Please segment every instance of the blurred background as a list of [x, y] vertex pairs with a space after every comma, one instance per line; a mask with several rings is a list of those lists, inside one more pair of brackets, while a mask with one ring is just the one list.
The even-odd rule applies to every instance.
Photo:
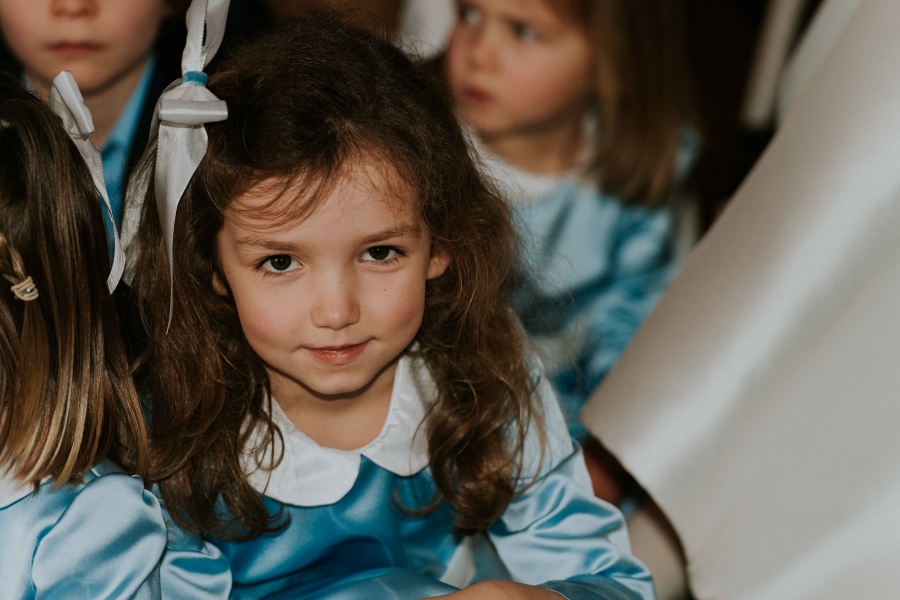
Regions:
[[[701, 234], [711, 224], [766, 146], [774, 131], [776, 95], [781, 73], [793, 49], [822, 0], [683, 0], [687, 55], [703, 144], [700, 158], [687, 187], [695, 197], [697, 234]], [[321, 7], [354, 8], [373, 14], [409, 49], [426, 54], [439, 52], [455, 17], [452, 0], [233, 0], [229, 19], [231, 41], [243, 39], [269, 23]], [[161, 63], [171, 62], [175, 79], [184, 33], [180, 24], [175, 23], [159, 41], [158, 51]], [[0, 67], [15, 71], [14, 60], [0, 41]]]
[[[776, 95], [783, 67], [822, 0], [683, 0], [687, 55], [704, 149], [687, 188], [695, 195], [697, 235], [709, 227], [763, 150], [774, 132]], [[236, 0], [236, 9], [248, 13], [244, 23], [256, 21], [263, 12], [266, 19], [278, 19], [298, 15], [312, 6], [355, 7], [376, 14], [407, 48], [425, 54], [439, 52], [455, 17], [453, 3], [446, 0]]]
[[[818, 0], [683, 0], [686, 48], [703, 149], [687, 187], [695, 198], [697, 235], [709, 227], [751, 168], [773, 135], [777, 119], [776, 98], [783, 72], [793, 50], [822, 2]], [[261, 21], [295, 16], [312, 7], [355, 7], [375, 14], [406, 48], [422, 54], [432, 54], [440, 51], [455, 17], [453, 3], [448, 0], [235, 0], [234, 21], [253, 26]]]

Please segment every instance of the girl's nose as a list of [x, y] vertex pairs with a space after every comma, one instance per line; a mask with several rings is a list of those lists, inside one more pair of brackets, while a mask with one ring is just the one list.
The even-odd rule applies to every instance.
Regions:
[[69, 17], [78, 17], [93, 16], [99, 12], [99, 4], [100, 0], [51, 0], [51, 13], [56, 16]]
[[496, 60], [495, 40], [490, 29], [483, 24], [479, 24], [470, 31], [467, 58], [470, 66], [481, 69], [489, 69], [494, 67]]
[[360, 315], [359, 304], [357, 300], [355, 287], [351, 277], [332, 277], [330, 278], [322, 278], [317, 286], [316, 296], [312, 310], [311, 317], [313, 325], [317, 327], [339, 330], [358, 322]]

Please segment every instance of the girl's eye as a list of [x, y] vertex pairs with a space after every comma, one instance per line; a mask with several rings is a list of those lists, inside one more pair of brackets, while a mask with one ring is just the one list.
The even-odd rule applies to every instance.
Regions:
[[537, 31], [533, 28], [521, 23], [517, 23], [512, 26], [516, 37], [524, 41], [535, 41], [539, 39]]
[[481, 19], [481, 12], [470, 6], [461, 6], [458, 13], [459, 19], [462, 22], [468, 24], [477, 24]]
[[394, 258], [399, 254], [397, 250], [390, 246], [377, 246], [368, 249], [363, 255], [362, 259], [378, 262], [383, 262], [388, 261]]
[[294, 258], [289, 255], [276, 255], [267, 258], [262, 264], [263, 268], [267, 271], [274, 273], [282, 273], [299, 268], [299, 263]]

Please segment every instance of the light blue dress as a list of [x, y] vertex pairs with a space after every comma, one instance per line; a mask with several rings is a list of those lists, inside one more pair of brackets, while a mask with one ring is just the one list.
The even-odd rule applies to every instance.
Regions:
[[[486, 170], [512, 205], [521, 239], [520, 256], [522, 271], [511, 300], [560, 397], [573, 438], [583, 440], [588, 432], [577, 417], [588, 397], [600, 383], [658, 301], [676, 271], [673, 244], [674, 216], [672, 206], [652, 210], [625, 204], [617, 198], [598, 191], [595, 183], [576, 176], [539, 176], [511, 166], [474, 140]], [[677, 169], [681, 178], [690, 170], [700, 142], [692, 131], [685, 135]]]
[[515, 290], [512, 304], [546, 365], [548, 374], [561, 398], [571, 434], [575, 439], [583, 439], [588, 433], [577, 417], [586, 400], [614, 364], [644, 320], [652, 310], [674, 274], [674, 264], [671, 244], [672, 214], [669, 209], [649, 210], [628, 206], [572, 181], [561, 180], [549, 195], [539, 201], [514, 205], [522, 235], [522, 261], [527, 271]]
[[166, 544], [165, 524], [156, 498], [144, 489], [140, 478], [127, 476], [117, 465], [107, 460], [94, 467], [85, 478], [84, 484], [53, 489], [51, 481], [44, 482], [36, 492], [32, 486], [23, 487], [9, 479], [0, 478], [0, 598], [22, 600], [84, 600], [117, 599], [158, 600], [160, 596], [158, 565]]
[[247, 460], [250, 483], [262, 493], [270, 512], [289, 519], [283, 529], [242, 544], [198, 537], [174, 530], [162, 567], [163, 595], [168, 598], [293, 598], [359, 600], [374, 598], [412, 599], [438, 596], [483, 579], [504, 578], [549, 588], [572, 600], [602, 599], [617, 600], [655, 598], [649, 571], [631, 555], [622, 517], [616, 508], [594, 498], [579, 447], [573, 444], [551, 386], [544, 380], [539, 387], [549, 441], [542, 458], [535, 429], [530, 429], [523, 466], [528, 480], [538, 477], [485, 534], [467, 538], [454, 533], [455, 510], [446, 503], [433, 513], [417, 516], [402, 509], [422, 507], [433, 495], [435, 486], [428, 467], [427, 444], [419, 428], [435, 395], [430, 377], [421, 361], [403, 356], [398, 367], [389, 413], [380, 436], [359, 451], [344, 451], [321, 447], [294, 427], [275, 402], [273, 417], [284, 437], [284, 459], [275, 469], [254, 469], [255, 460]]

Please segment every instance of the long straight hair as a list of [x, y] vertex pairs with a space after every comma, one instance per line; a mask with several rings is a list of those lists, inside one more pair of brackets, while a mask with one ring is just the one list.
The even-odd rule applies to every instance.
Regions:
[[684, 6], [682, 0], [549, 0], [553, 8], [584, 25], [594, 49], [594, 94], [601, 113], [600, 130], [593, 143], [591, 171], [598, 179], [601, 190], [634, 204], [653, 207], [664, 203], [679, 182], [679, 156], [687, 129], [695, 125], [683, 33]]
[[[147, 440], [140, 408], [118, 328], [115, 309], [106, 282], [110, 262], [98, 196], [86, 165], [53, 112], [12, 78], [0, 73], [0, 283], [0, 326], [0, 474], [8, 473], [21, 483], [36, 483], [50, 477], [57, 486], [81, 482], [91, 467], [105, 458], [113, 459], [130, 474], [146, 475], [148, 460]], [[15, 295], [9, 286], [32, 278], [39, 297], [28, 302]]]

